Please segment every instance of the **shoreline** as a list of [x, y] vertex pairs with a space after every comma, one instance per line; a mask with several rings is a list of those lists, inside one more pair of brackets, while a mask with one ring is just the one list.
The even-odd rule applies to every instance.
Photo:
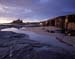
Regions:
[[[17, 35], [19, 35], [19, 36], [16, 36], [14, 35], [15, 33], [12, 34], [13, 35], [9, 34], [10, 33], [9, 31], [6, 34], [5, 33], [2, 33], [2, 34], [0, 33], [2, 36], [4, 36], [4, 34], [5, 34], [5, 38], [2, 38], [2, 39], [6, 39], [7, 38], [8, 41], [9, 42], [9, 38], [12, 39], [10, 40], [11, 41], [10, 44], [14, 44], [15, 43], [16, 45], [14, 45], [14, 46], [12, 45], [13, 47], [16, 47], [12, 49], [16, 49], [17, 48], [17, 50], [14, 50], [15, 52], [13, 52], [13, 55], [14, 53], [17, 53], [16, 55], [12, 56], [14, 59], [15, 57], [18, 58], [20, 56], [21, 59], [23, 56], [22, 55], [27, 55], [27, 54], [25, 54], [22, 52], [22, 49], [24, 49], [25, 51], [29, 51], [27, 53], [29, 53], [30, 56], [34, 56], [35, 57], [35, 55], [30, 55], [30, 54], [35, 53], [39, 59], [39, 55], [41, 56], [41, 58], [43, 58], [43, 56], [42, 56], [43, 54], [39, 54], [40, 53], [42, 52], [42, 53], [45, 53], [46, 56], [48, 54], [48, 51], [51, 51], [49, 53], [54, 53], [52, 55], [50, 54], [51, 56], [49, 57], [50, 58], [51, 56], [57, 56], [59, 59], [60, 57], [58, 57], [59, 55], [56, 54], [60, 54], [61, 55], [61, 58], [68, 58], [68, 59], [72, 58], [72, 55], [68, 51], [65, 51], [65, 49], [63, 50], [63, 48], [55, 47], [54, 46], [47, 46], [47, 45], [43, 45], [42, 43], [38, 42], [37, 41], [31, 40], [29, 38], [27, 39], [27, 36], [25, 41], [25, 37], [19, 34], [19, 33], [16, 33]], [[39, 28], [39, 27], [37, 27], [36, 28], [34, 27], [34, 28], [20, 29], [20, 30], [24, 30], [24, 31], [30, 31], [30, 32], [33, 32], [39, 35], [40, 34], [41, 35], [55, 36], [55, 35], [58, 35], [56, 33], [48, 33], [48, 32], [44, 31], [45, 29]], [[21, 54], [17, 55], [19, 51]], [[7, 47], [4, 47], [3, 49], [6, 49]], [[25, 50], [25, 49], [28, 48], [28, 50]], [[7, 58], [9, 58], [9, 54]], [[3, 40], [3, 42], [6, 42]], [[9, 36], [11, 35], [12, 37]], [[6, 36], [8, 34], [8, 36]], [[20, 38], [19, 36], [21, 36]], [[9, 45], [9, 43], [7, 45]], [[44, 52], [45, 50], [46, 52]], [[39, 55], [37, 55], [38, 53]], [[66, 55], [65, 57], [64, 55]], [[52, 28], [51, 28], [52, 31]], [[42, 33], [45, 32], [45, 33]], [[0, 39], [1, 39], [1, 36]], [[26, 48], [23, 48], [26, 47]], [[33, 58], [36, 59], [36, 58]], [[27, 30], [27, 29], [29, 29]], [[16, 37], [14, 38], [14, 37]], [[4, 45], [4, 44], [2, 43]], [[21, 48], [19, 49], [19, 48]], [[34, 51], [32, 52], [32, 51]], [[55, 29], [54, 29], [55, 30]], [[6, 32], [6, 31], [5, 31]], [[39, 32], [39, 33], [38, 33]], [[40, 34], [41, 33], [41, 34]], [[46, 33], [46, 34], [45, 33]], [[20, 40], [21, 39], [21, 40]], [[7, 42], [7, 41], [6, 41]], [[6, 45], [6, 44], [5, 44]], [[21, 49], [21, 50], [20, 49]], [[43, 51], [44, 50], [44, 51]], [[43, 52], [42, 51], [43, 51]], [[23, 53], [23, 54], [22, 53]], [[65, 53], [65, 54], [64, 54]], [[21, 55], [22, 54], [22, 55]], [[69, 55], [68, 54], [69, 54]], [[63, 56], [63, 57], [62, 56]], [[28, 58], [28, 57], [27, 57]], [[54, 57], [53, 58], [54, 58]]]

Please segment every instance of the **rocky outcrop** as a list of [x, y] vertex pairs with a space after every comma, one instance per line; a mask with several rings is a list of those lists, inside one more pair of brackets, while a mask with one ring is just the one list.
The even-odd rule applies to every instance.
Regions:
[[6, 31], [2, 31], [2, 33], [0, 30], [0, 59], [72, 59], [73, 57], [70, 53], [65, 50], [61, 48], [48, 45], [42, 43], [32, 40], [30, 40], [29, 36], [25, 34], [21, 34], [12, 32], [8, 31], [10, 32]]

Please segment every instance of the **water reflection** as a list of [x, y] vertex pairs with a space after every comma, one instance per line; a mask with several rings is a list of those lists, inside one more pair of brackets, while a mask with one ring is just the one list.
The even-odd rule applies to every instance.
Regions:
[[18, 31], [18, 29], [13, 27], [11, 28], [0, 29], [2, 30], [0, 31]]
[[74, 49], [73, 48], [63, 43], [58, 41], [56, 38], [56, 36], [44, 35], [34, 33], [34, 32], [22, 30], [23, 29], [27, 29], [23, 27], [21, 30], [21, 28], [19, 29], [13, 27], [11, 28], [7, 28], [0, 30], [3, 31], [10, 31], [18, 33], [26, 34], [29, 35], [30, 39], [33, 40], [41, 42], [39, 43], [44, 43], [49, 45], [56, 46], [62, 48], [64, 48], [70, 51], [70, 50]]

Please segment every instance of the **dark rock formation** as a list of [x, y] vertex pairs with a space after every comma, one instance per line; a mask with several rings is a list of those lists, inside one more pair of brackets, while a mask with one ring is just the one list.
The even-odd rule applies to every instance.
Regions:
[[56, 47], [47, 45], [41, 43], [36, 41], [30, 40], [28, 35], [24, 34], [26, 35], [22, 34], [15, 33], [13, 32], [4, 31], [0, 32], [0, 59], [73, 59], [73, 56], [67, 51], [61, 48]]

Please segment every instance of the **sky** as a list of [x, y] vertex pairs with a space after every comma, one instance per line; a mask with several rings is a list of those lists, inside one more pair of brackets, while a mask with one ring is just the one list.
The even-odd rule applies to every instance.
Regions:
[[53, 17], [64, 15], [71, 14], [75, 14], [75, 0], [0, 0], [0, 23], [8, 23], [13, 21], [14, 20], [18, 19], [19, 18], [23, 20], [25, 22], [33, 22], [46, 20], [50, 18], [55, 18]]

